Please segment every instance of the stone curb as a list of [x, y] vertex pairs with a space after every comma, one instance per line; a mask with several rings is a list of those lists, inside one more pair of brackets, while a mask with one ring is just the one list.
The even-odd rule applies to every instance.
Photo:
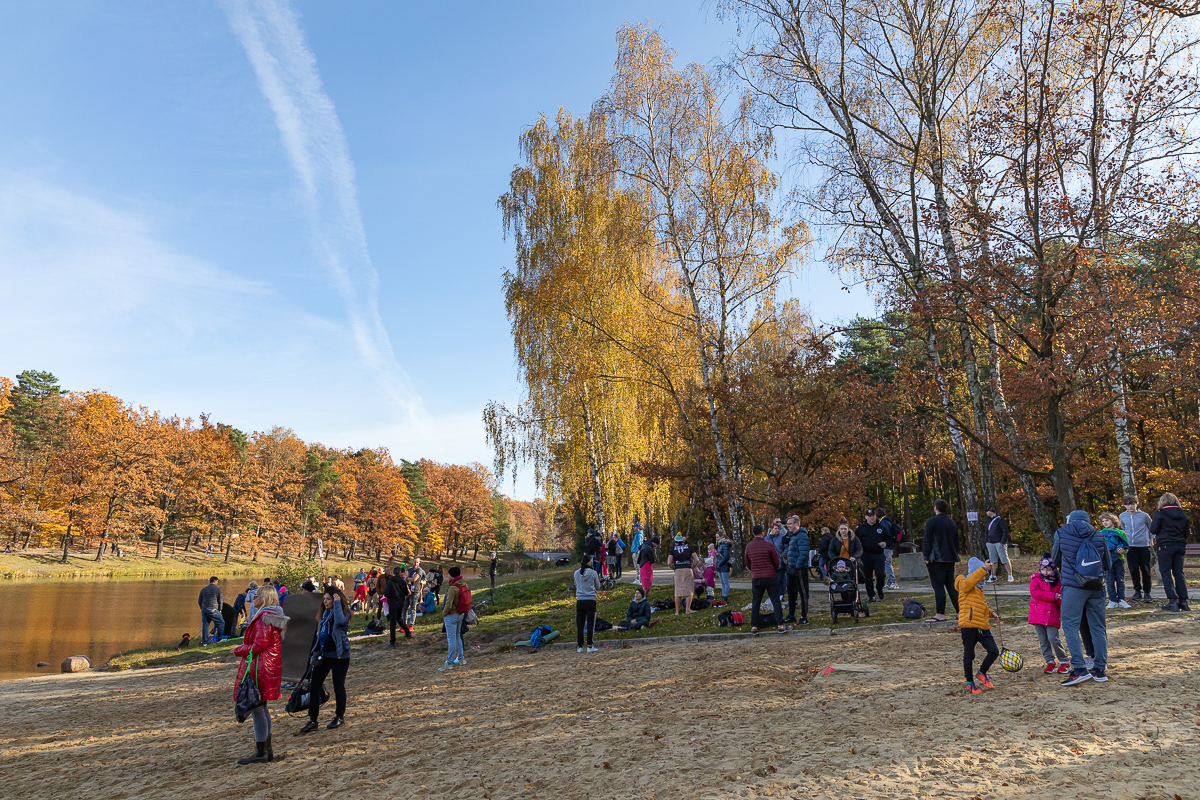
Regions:
[[[920, 630], [930, 630], [956, 627], [955, 621], [947, 620], [943, 622], [926, 622], [898, 623], [837, 629], [825, 628], [796, 629], [786, 634], [779, 634], [773, 631], [763, 631], [759, 636], [769, 638], [780, 635], [789, 636], [824, 636], [845, 635], [863, 631], [891, 633], [902, 633]], [[615, 643], [619, 649], [627, 646], [642, 646], [646, 645], [718, 642], [758, 638], [748, 632], [718, 633], [608, 640], [601, 640], [600, 644], [606, 644], [611, 648]], [[552, 650], [571, 650], [577, 646], [572, 642], [554, 642], [548, 648]], [[527, 651], [531, 648], [520, 648]]]

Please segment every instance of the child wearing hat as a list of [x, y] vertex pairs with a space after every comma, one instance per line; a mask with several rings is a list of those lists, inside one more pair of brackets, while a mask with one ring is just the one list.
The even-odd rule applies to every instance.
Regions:
[[1046, 663], [1043, 673], [1070, 673], [1069, 661], [1059, 635], [1061, 624], [1061, 606], [1062, 588], [1058, 569], [1049, 553], [1045, 553], [1039, 563], [1039, 571], [1032, 575], [1030, 581], [1030, 603], [1028, 621], [1036, 630], [1041, 651]]
[[[959, 595], [958, 623], [963, 640], [963, 661], [966, 680], [972, 694], [982, 694], [982, 687], [995, 688], [987, 674], [989, 668], [999, 656], [999, 650], [990, 629], [990, 618], [995, 617], [998, 621], [999, 616], [987, 605], [983, 590], [985, 580], [990, 573], [991, 563], [972, 557], [968, 563], [968, 575], [955, 578], [955, 588]], [[982, 645], [987, 653], [977, 673], [973, 673], [974, 654], [977, 644]]]

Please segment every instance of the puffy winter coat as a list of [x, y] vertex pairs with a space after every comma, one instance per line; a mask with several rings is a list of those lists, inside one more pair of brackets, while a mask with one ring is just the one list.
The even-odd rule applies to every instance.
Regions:
[[808, 568], [809, 563], [810, 540], [808, 530], [800, 526], [795, 533], [791, 535], [786, 556], [786, 562], [789, 569], [803, 570]]
[[233, 650], [233, 655], [242, 658], [234, 688], [240, 685], [251, 655], [255, 656], [255, 671], [259, 691], [264, 700], [275, 700], [281, 698], [282, 636], [289, 620], [278, 607], [270, 607], [257, 614], [246, 629], [243, 642]]
[[963, 628], [990, 629], [990, 620], [991, 610], [987, 604], [985, 596], [979, 585], [988, 575], [987, 570], [981, 567], [966, 576], [958, 576], [955, 580], [955, 588], [959, 594], [958, 627]]
[[[827, 560], [832, 561], [840, 557], [843, 540], [835, 535], [831, 539], [825, 552]], [[850, 558], [861, 559], [863, 554], [863, 545], [860, 539], [856, 535], [851, 535], [848, 544], [848, 552]]]
[[1030, 580], [1030, 592], [1031, 596], [1028, 619], [1029, 624], [1039, 624], [1054, 627], [1061, 627], [1061, 602], [1059, 598], [1061, 585], [1051, 587], [1040, 573], [1034, 573]]

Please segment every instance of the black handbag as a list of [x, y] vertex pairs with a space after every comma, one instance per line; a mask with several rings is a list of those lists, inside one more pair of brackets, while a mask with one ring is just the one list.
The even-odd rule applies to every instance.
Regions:
[[[290, 716], [302, 712], [307, 713], [313, 698], [313, 693], [311, 685], [312, 663], [311, 660], [303, 678], [299, 681], [289, 697], [285, 710]], [[317, 704], [318, 708], [329, 700], [330, 695], [322, 683], [317, 692]]]
[[[243, 723], [251, 714], [253, 709], [263, 703], [262, 697], [257, 684], [257, 661], [252, 655], [251, 662], [247, 664], [242, 680], [238, 686], [235, 697], [235, 717], [238, 723]], [[254, 680], [251, 679], [251, 667], [254, 667]]]

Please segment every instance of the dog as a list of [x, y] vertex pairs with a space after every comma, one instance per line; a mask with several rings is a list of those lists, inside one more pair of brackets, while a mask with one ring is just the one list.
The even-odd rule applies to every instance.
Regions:
[[181, 650], [189, 647], [191, 638], [190, 633], [183, 633], [181, 641], [177, 646], [176, 650]]

